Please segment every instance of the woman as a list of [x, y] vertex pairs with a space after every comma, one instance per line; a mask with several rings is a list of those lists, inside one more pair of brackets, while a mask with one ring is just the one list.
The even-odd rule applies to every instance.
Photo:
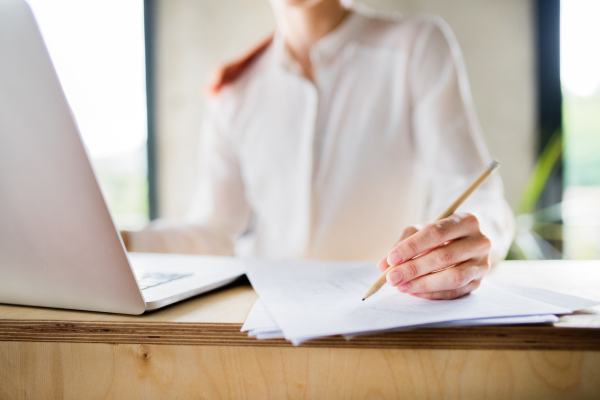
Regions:
[[[129, 250], [229, 255], [235, 253], [260, 257], [368, 260], [387, 256], [377, 265], [382, 271], [389, 265], [399, 265], [387, 274], [388, 283], [406, 293], [428, 299], [452, 299], [476, 289], [494, 261], [504, 258], [512, 238], [513, 214], [504, 200], [499, 176], [489, 180], [451, 217], [429, 224], [483, 169], [490, 160], [480, 134], [458, 45], [447, 25], [437, 18], [419, 17], [410, 18], [381, 16], [361, 8], [347, 8], [337, 0], [272, 0], [278, 26], [273, 38], [239, 61], [223, 68], [214, 86], [202, 134], [202, 171], [193, 211], [185, 223], [171, 226], [157, 221], [142, 231], [124, 234]], [[389, 247], [402, 231], [402, 237], [390, 251]], [[429, 252], [413, 261], [414, 255]]]

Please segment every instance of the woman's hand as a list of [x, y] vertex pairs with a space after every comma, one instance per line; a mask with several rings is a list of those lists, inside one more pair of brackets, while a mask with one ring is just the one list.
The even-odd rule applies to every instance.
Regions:
[[124, 245], [127, 251], [129, 251], [131, 250], [130, 239], [130, 235], [128, 231], [120, 231], [120, 234], [122, 238], [123, 242]]
[[379, 262], [378, 267], [382, 272], [390, 265], [398, 265], [387, 273], [387, 282], [404, 293], [427, 299], [455, 299], [471, 292], [479, 286], [483, 277], [490, 269], [489, 257], [491, 241], [481, 233], [478, 220], [474, 215], [466, 213], [458, 213], [430, 224], [419, 230], [414, 227], [406, 228], [398, 243], [390, 251], [387, 258]]

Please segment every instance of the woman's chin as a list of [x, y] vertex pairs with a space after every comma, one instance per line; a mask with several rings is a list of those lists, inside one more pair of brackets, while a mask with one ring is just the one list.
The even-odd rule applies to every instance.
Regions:
[[[271, 2], [276, 3], [289, 7], [297, 7], [304, 8], [311, 7], [321, 2], [326, 1], [333, 1], [331, 0], [270, 0]], [[335, 1], [337, 0], [332, 0]]]

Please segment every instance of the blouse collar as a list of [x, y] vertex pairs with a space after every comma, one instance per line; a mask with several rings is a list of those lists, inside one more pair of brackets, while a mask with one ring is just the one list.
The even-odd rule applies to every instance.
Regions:
[[[355, 36], [363, 29], [367, 21], [367, 17], [356, 11], [354, 7], [349, 9], [349, 13], [337, 27], [313, 45], [310, 50], [310, 56], [313, 63], [317, 63], [324, 59], [335, 55]], [[298, 74], [302, 74], [302, 70], [300, 66], [291, 55], [285, 45], [283, 32], [277, 28], [274, 35], [273, 44], [275, 61], [285, 69]]]

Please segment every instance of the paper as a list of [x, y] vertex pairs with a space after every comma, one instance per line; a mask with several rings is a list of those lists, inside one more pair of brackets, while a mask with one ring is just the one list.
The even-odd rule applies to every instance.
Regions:
[[[259, 298], [255, 303], [240, 332], [248, 332], [249, 336], [256, 337], [259, 339], [284, 338], [283, 333], [275, 321], [269, 314], [262, 300]], [[545, 323], [558, 322], [558, 318], [552, 314], [538, 315], [511, 317], [489, 318], [466, 320], [450, 321], [419, 326], [411, 326], [402, 329], [414, 329], [422, 327], [445, 327], [499, 325]], [[378, 333], [382, 331], [368, 331], [344, 336], [348, 339], [361, 335]]]
[[455, 327], [482, 326], [514, 325], [521, 324], [550, 323], [558, 322], [559, 318], [555, 315], [551, 314], [545, 314], [543, 315], [520, 316], [512, 317], [482, 318], [478, 319], [450, 321], [428, 324], [411, 326], [388, 330], [369, 331], [343, 335], [347, 339], [351, 339], [358, 336], [389, 332], [393, 332], [411, 329], [428, 328]]
[[243, 332], [264, 329], [267, 331], [271, 328], [271, 331], [280, 330], [278, 326], [271, 316], [269, 315], [267, 310], [262, 300], [259, 298], [255, 303], [240, 331]]
[[256, 338], [260, 340], [269, 339], [284, 338], [284, 336], [282, 332], [280, 331], [275, 331], [271, 332], [257, 333]]
[[510, 284], [498, 282], [492, 279], [492, 282], [502, 288], [522, 296], [535, 299], [547, 303], [564, 307], [573, 311], [577, 311], [592, 307], [600, 303], [597, 301], [543, 289]]
[[274, 261], [247, 259], [246, 263], [248, 276], [254, 288], [261, 297], [270, 315], [288, 340], [295, 344], [317, 337], [341, 334], [347, 335], [443, 322], [471, 319], [571, 313], [571, 309], [557, 305], [549, 304], [522, 296], [485, 281], [478, 290], [463, 298], [447, 301], [430, 301], [398, 293], [396, 289], [386, 285], [377, 293], [365, 301], [361, 301], [362, 296], [379, 274], [371, 262], [329, 262], [296, 260]]

